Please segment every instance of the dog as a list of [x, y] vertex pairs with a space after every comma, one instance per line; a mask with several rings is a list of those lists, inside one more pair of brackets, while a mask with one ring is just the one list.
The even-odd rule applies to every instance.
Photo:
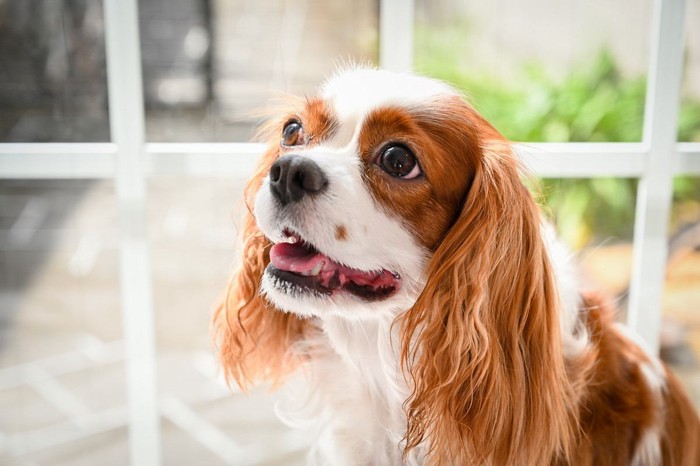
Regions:
[[580, 291], [569, 253], [557, 241], [523, 180], [525, 174], [511, 144], [450, 86], [434, 79], [357, 66], [334, 75], [315, 95], [294, 100], [266, 127], [270, 144], [246, 190], [248, 210], [244, 220], [242, 260], [212, 321], [225, 375], [244, 388], [261, 382], [293, 391], [281, 413], [289, 422], [313, 427], [316, 437], [310, 461], [330, 465], [637, 465], [700, 466], [700, 424], [695, 410], [671, 373], [647, 351], [630, 330], [614, 322], [612, 307], [599, 295]]

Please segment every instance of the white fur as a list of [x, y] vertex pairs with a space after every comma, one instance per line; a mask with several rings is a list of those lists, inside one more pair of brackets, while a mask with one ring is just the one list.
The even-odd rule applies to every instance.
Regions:
[[[362, 165], [357, 148], [359, 132], [364, 118], [374, 107], [422, 102], [429, 97], [453, 92], [449, 87], [437, 81], [386, 72], [357, 70], [336, 77], [324, 87], [323, 95], [332, 105], [339, 124], [334, 137], [322, 145], [308, 149], [300, 148], [292, 153], [315, 160], [328, 179], [328, 186], [322, 194], [301, 202], [293, 209], [280, 209], [271, 194], [267, 178], [255, 199], [255, 218], [262, 232], [274, 242], [283, 241], [282, 232], [286, 227], [295, 231], [319, 250], [340, 263], [362, 270], [389, 270], [400, 274], [403, 286], [394, 296], [380, 302], [366, 303], [342, 292], [330, 297], [288, 294], [268, 274], [263, 277], [262, 290], [270, 301], [283, 310], [317, 318], [320, 333], [319, 341], [304, 343], [313, 346], [317, 357], [289, 388], [278, 407], [279, 414], [290, 425], [310, 428], [319, 437], [311, 456], [313, 464], [352, 465], [402, 465], [401, 441], [405, 433], [406, 421], [402, 405], [408, 396], [408, 387], [398, 365], [398, 338], [392, 325], [395, 317], [413, 304], [423, 287], [423, 275], [427, 254], [400, 219], [392, 216], [375, 203], [362, 178]], [[408, 464], [422, 464], [422, 448], [416, 448], [407, 459]], [[336, 241], [335, 230], [339, 224], [346, 228], [346, 241]]]
[[590, 342], [588, 333], [584, 323], [579, 318], [580, 301], [579, 286], [576, 270], [571, 252], [567, 248], [556, 236], [555, 230], [551, 224], [544, 223], [541, 228], [542, 236], [545, 242], [554, 271], [554, 278], [557, 285], [560, 310], [560, 325], [565, 357], [570, 358], [577, 357], [586, 351]]
[[[294, 151], [297, 155], [310, 158], [325, 172], [329, 185], [322, 194], [302, 201], [291, 210], [282, 211], [274, 200], [269, 188], [269, 177], [264, 182], [255, 200], [255, 215], [257, 223], [264, 234], [274, 242], [283, 241], [282, 230], [289, 228], [298, 233], [320, 251], [340, 263], [359, 270], [374, 271], [388, 270], [401, 275], [402, 285], [397, 294], [383, 301], [368, 303], [343, 293], [335, 293], [333, 299], [319, 296], [289, 294], [276, 287], [273, 279], [266, 274], [263, 280], [263, 290], [269, 299], [286, 311], [315, 316], [339, 313], [350, 318], [369, 316], [385, 313], [395, 316], [398, 310], [406, 309], [414, 301], [421, 286], [421, 276], [426, 254], [399, 220], [388, 215], [376, 205], [362, 180], [359, 156], [355, 144], [339, 149], [327, 145], [315, 147], [309, 150]], [[335, 240], [335, 230], [340, 224], [346, 229], [346, 241]]]
[[[278, 405], [278, 412], [283, 420], [293, 427], [307, 429], [318, 438], [311, 452], [311, 464], [340, 466], [369, 465], [400, 465], [402, 456], [401, 443], [407, 422], [401, 405], [409, 394], [398, 367], [398, 356], [389, 342], [397, 342], [397, 336], [392, 333], [392, 319], [380, 318], [349, 322], [346, 318], [329, 317], [321, 320], [322, 340], [318, 343], [326, 346], [326, 354], [315, 359], [304, 373], [291, 383]], [[420, 465], [424, 461], [420, 447], [407, 458], [407, 465]]]
[[407, 107], [424, 104], [434, 98], [443, 96], [456, 95], [456, 91], [443, 82], [409, 74], [363, 68], [340, 72], [323, 86], [321, 94], [324, 99], [333, 102], [333, 109], [340, 120], [346, 127], [337, 132], [340, 136], [335, 137], [342, 142], [349, 133], [356, 136], [355, 132], [347, 132], [350, 128], [357, 129], [368, 113], [374, 109], [381, 107], [394, 106]]
[[[340, 125], [334, 138], [315, 148], [295, 150], [295, 154], [313, 159], [329, 177], [327, 190], [311, 199], [304, 199], [293, 211], [279, 209], [270, 192], [268, 179], [264, 182], [255, 200], [255, 217], [263, 233], [274, 242], [282, 241], [283, 228], [291, 228], [331, 258], [348, 266], [364, 270], [386, 269], [400, 273], [403, 281], [402, 289], [388, 300], [366, 304], [348, 295], [338, 294], [331, 298], [286, 293], [266, 274], [261, 288], [269, 300], [285, 311], [314, 318], [319, 330], [318, 340], [304, 343], [313, 347], [315, 358], [290, 386], [279, 406], [280, 416], [291, 425], [306, 427], [314, 431], [318, 441], [312, 453], [313, 464], [332, 465], [400, 465], [406, 422], [403, 405], [409, 394], [409, 388], [399, 366], [397, 327], [392, 327], [395, 317], [412, 306], [424, 286], [424, 269], [429, 253], [416, 242], [406, 225], [376, 204], [362, 179], [362, 168], [357, 148], [357, 139], [363, 119], [372, 109], [387, 105], [413, 105], [444, 95], [453, 95], [454, 91], [443, 83], [424, 78], [372, 70], [355, 70], [332, 79], [323, 88], [322, 96], [332, 104]], [[587, 337], [576, 330], [578, 295], [567, 255], [546, 228], [542, 233], [548, 243], [560, 291], [560, 301], [567, 316], [562, 318], [563, 342], [575, 354], [587, 343]], [[406, 464], [419, 466], [424, 460], [425, 444], [411, 451]], [[344, 242], [334, 239], [337, 224], [347, 228], [347, 238]]]

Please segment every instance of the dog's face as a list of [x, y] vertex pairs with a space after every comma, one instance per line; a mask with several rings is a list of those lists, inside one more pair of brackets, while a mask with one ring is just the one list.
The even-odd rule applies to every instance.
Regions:
[[406, 452], [428, 441], [435, 464], [550, 464], [570, 435], [568, 389], [561, 386], [567, 379], [560, 334], [558, 287], [541, 230], [541, 217], [534, 199], [522, 182], [519, 162], [509, 143], [448, 86], [429, 79], [365, 69], [346, 72], [329, 81], [317, 96], [301, 101], [274, 126], [273, 141], [245, 192], [255, 217], [245, 214], [242, 262], [214, 319], [226, 373], [242, 384], [262, 380], [278, 383], [298, 367], [316, 358], [317, 326], [300, 316], [379, 317], [396, 323], [399, 356], [412, 392], [405, 401]]
[[442, 83], [430, 79], [375, 70], [361, 69], [345, 73], [329, 81], [317, 96], [305, 99], [280, 120], [269, 156], [271, 166], [255, 197], [254, 212], [257, 225], [273, 245], [270, 251], [270, 263], [263, 274], [262, 291], [270, 302], [280, 309], [302, 315], [326, 315], [330, 313], [351, 317], [376, 316], [408, 309], [423, 289], [425, 264], [457, 217], [469, 190], [485, 124], [454, 90]]

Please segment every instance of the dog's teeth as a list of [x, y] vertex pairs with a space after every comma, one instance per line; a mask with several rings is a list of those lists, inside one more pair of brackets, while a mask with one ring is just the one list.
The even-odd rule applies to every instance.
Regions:
[[288, 238], [288, 242], [292, 244], [294, 244], [298, 242], [298, 241], [297, 237], [293, 236], [292, 236]]
[[318, 262], [315, 267], [309, 271], [303, 272], [302, 271], [302, 275], [307, 276], [318, 276], [322, 268], [323, 264], [322, 262]]

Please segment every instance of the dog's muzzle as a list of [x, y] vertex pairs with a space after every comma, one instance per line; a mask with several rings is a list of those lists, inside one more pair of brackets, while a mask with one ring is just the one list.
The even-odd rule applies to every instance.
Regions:
[[306, 196], [316, 195], [324, 191], [328, 184], [328, 180], [321, 168], [312, 160], [298, 155], [297, 155], [290, 154], [280, 157], [272, 166], [269, 174], [270, 182], [270, 188], [273, 195], [279, 202], [283, 206], [291, 203], [298, 202]]

